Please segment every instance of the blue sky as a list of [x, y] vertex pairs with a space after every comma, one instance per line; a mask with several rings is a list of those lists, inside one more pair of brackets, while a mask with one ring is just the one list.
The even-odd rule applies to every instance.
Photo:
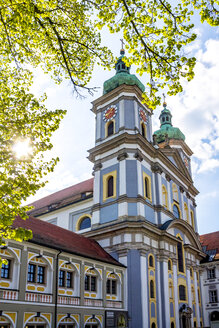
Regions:
[[[219, 103], [219, 29], [209, 27], [198, 23], [196, 29], [198, 36], [197, 41], [187, 50], [198, 58], [195, 70], [195, 77], [190, 83], [183, 81], [184, 91], [176, 96], [167, 97], [167, 104], [173, 115], [173, 125], [179, 127], [186, 137], [186, 142], [193, 151], [192, 164], [194, 184], [200, 193], [197, 197], [197, 214], [199, 233], [202, 234], [219, 230]], [[114, 75], [114, 70], [110, 72], [96, 66], [90, 85], [100, 87], [94, 97], [88, 96], [83, 100], [77, 99], [72, 92], [70, 83], [66, 82], [59, 86], [55, 85], [41, 72], [37, 73], [33, 90], [38, 97], [45, 91], [48, 97], [46, 105], [50, 109], [63, 108], [69, 110], [59, 129], [52, 138], [54, 147], [49, 156], [58, 156], [60, 160], [54, 172], [48, 176], [49, 183], [33, 197], [29, 201], [43, 197], [51, 193], [84, 180], [91, 177], [92, 165], [86, 157], [88, 156], [87, 150], [94, 146], [94, 115], [91, 111], [91, 102], [102, 94], [103, 82]], [[120, 45], [119, 36], [103, 33], [103, 43], [107, 40], [107, 45], [112, 49], [115, 55], [119, 55]], [[159, 115], [162, 108], [158, 108], [154, 111], [153, 120], [153, 130], [159, 129]], [[144, 76], [140, 78], [144, 83]]]

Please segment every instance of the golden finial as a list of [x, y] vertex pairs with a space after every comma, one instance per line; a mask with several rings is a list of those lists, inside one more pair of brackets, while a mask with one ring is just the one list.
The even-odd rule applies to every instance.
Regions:
[[164, 101], [163, 102], [163, 106], [166, 107], [167, 105], [166, 101], [166, 97], [164, 93], [163, 92], [163, 97]]
[[123, 55], [125, 54], [124, 46], [124, 42], [123, 39], [120, 39], [121, 43], [121, 47], [120, 54]]

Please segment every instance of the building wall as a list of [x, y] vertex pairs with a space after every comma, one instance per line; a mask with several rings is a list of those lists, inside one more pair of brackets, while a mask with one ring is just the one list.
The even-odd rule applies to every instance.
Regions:
[[[0, 300], [1, 308], [0, 323], [9, 322], [11, 327], [26, 327], [27, 324], [45, 324], [45, 328], [50, 328], [55, 327], [55, 304], [57, 299], [57, 325], [62, 322], [67, 323], [74, 323], [76, 327], [84, 327], [86, 321], [89, 322], [98, 323], [100, 327], [105, 327], [105, 310], [124, 312], [125, 308], [124, 297], [124, 286], [125, 268], [86, 258], [63, 252], [60, 253], [54, 249], [38, 246], [32, 243], [22, 243], [10, 242], [6, 249], [0, 249], [1, 257], [10, 261], [9, 277], [0, 278]], [[96, 291], [85, 290], [85, 275], [96, 277]], [[107, 293], [106, 285], [107, 279], [112, 279], [116, 281], [116, 293]], [[67, 275], [65, 273], [63, 286], [59, 285], [60, 271], [71, 273], [71, 285], [67, 285], [66, 279]], [[37, 274], [39, 266], [44, 268], [43, 283], [37, 282]], [[35, 282], [30, 276], [30, 265], [35, 266]], [[4, 268], [0, 269], [3, 273]]]

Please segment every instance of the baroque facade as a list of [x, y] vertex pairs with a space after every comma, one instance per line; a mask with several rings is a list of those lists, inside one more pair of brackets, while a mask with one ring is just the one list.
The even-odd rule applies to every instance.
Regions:
[[[193, 183], [190, 160], [192, 152], [186, 143], [183, 133], [172, 125], [172, 115], [165, 102], [159, 118], [161, 125], [160, 129], [153, 134], [152, 129], [152, 110], [143, 102], [142, 93], [145, 88], [135, 75], [130, 74], [130, 68], [123, 63], [124, 50], [121, 50], [121, 55], [116, 65], [116, 75], [104, 82], [103, 95], [94, 101], [92, 109], [96, 120], [95, 146], [89, 150], [89, 159], [94, 165], [93, 178], [71, 187], [67, 188], [33, 203], [34, 208], [30, 214], [40, 219], [52, 223], [94, 239], [110, 254], [128, 269], [124, 292], [124, 309], [128, 311], [128, 328], [186, 328], [203, 326], [202, 298], [200, 284], [199, 265], [204, 256], [198, 236], [195, 198], [198, 192]], [[109, 322], [97, 327], [115, 327]]]

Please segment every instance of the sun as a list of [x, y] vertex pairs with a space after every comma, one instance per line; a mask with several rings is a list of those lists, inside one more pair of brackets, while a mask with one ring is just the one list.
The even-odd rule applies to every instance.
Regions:
[[13, 150], [17, 158], [27, 157], [32, 151], [32, 149], [30, 145], [30, 140], [28, 139], [24, 139], [26, 140], [21, 140], [16, 142], [13, 146]]

